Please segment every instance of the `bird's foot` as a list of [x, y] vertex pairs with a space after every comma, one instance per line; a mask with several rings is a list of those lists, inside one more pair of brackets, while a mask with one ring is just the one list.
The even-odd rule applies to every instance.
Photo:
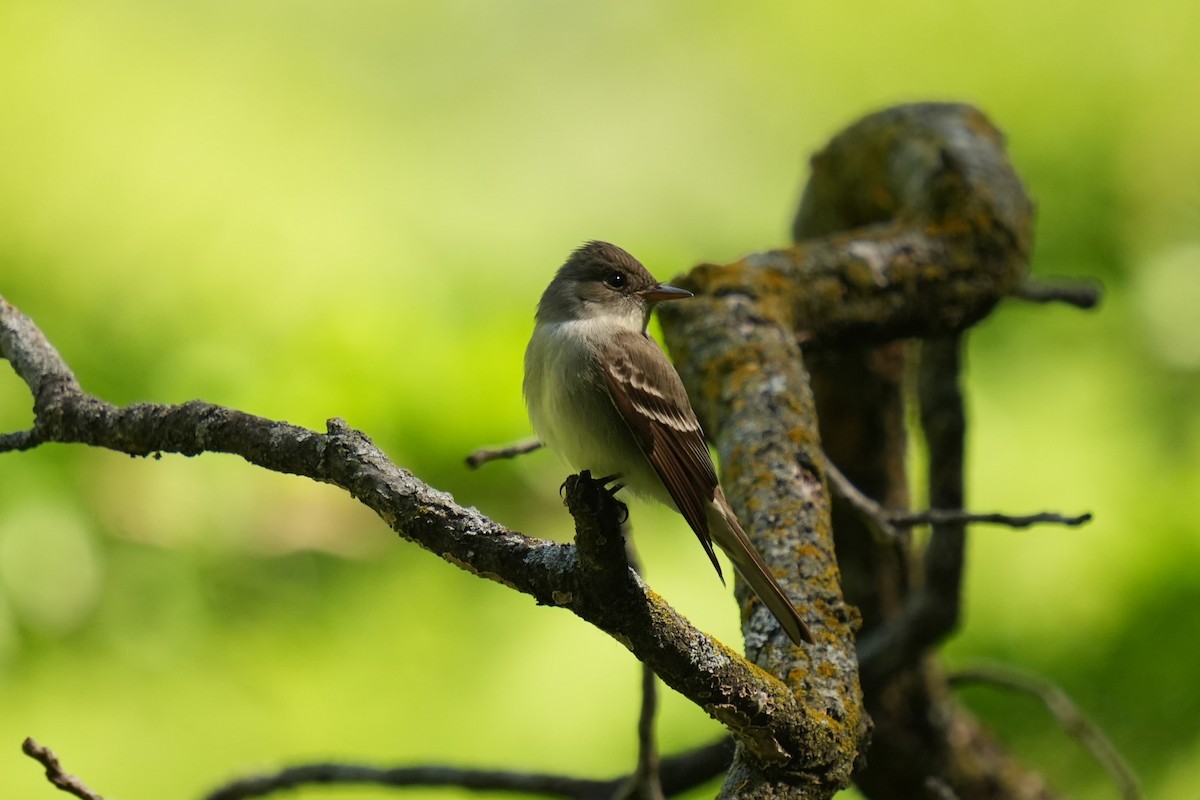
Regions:
[[[628, 521], [629, 514], [627, 505], [615, 497], [616, 493], [625, 487], [622, 483], [614, 483], [620, 476], [616, 474], [601, 478], [593, 478], [589, 470], [584, 470], [578, 474], [569, 475], [560, 487], [560, 496], [570, 495], [580, 491], [587, 493], [581, 496], [593, 515], [599, 512], [601, 505], [606, 499], [616, 504], [619, 523], [623, 525]], [[600, 494], [607, 495], [604, 499]]]

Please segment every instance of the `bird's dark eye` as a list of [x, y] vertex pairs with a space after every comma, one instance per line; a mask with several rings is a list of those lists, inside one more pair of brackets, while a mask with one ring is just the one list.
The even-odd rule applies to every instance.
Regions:
[[624, 273], [617, 271], [613, 271], [603, 280], [607, 285], [613, 288], [623, 288], [627, 283], [627, 277]]

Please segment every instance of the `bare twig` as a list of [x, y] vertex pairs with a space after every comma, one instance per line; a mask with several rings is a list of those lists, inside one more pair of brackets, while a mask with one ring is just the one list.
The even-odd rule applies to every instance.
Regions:
[[834, 492], [848, 503], [866, 524], [876, 542], [882, 543], [895, 541], [897, 531], [889, 518], [892, 514], [879, 503], [861, 491], [828, 457], [825, 462], [826, 476]]
[[[396, 787], [456, 787], [479, 791], [506, 791], [576, 800], [610, 800], [633, 776], [622, 776], [606, 780], [579, 778], [562, 775], [501, 770], [469, 769], [436, 765], [385, 768], [343, 763], [319, 763], [286, 768], [275, 773], [247, 777], [229, 782], [206, 795], [204, 800], [246, 800], [311, 785], [362, 784]], [[662, 766], [663, 791], [666, 796], [674, 796], [714, 779], [727, 769], [734, 753], [733, 741], [727, 737], [714, 743], [663, 759]]]
[[1078, 527], [1090, 522], [1094, 516], [1090, 513], [1069, 516], [1054, 512], [1042, 512], [1025, 515], [1012, 515], [1000, 513], [982, 513], [948, 509], [931, 509], [917, 512], [888, 512], [886, 516], [889, 522], [895, 527], [911, 527], [927, 524], [994, 524], [1007, 527], [1021, 529], [1038, 524], [1059, 524], [1070, 527]]
[[1066, 733], [1079, 741], [1097, 762], [1110, 776], [1125, 800], [1139, 800], [1143, 797], [1138, 779], [1112, 743], [1099, 727], [1086, 718], [1071, 698], [1059, 687], [1046, 679], [1005, 667], [992, 665], [975, 667], [955, 672], [948, 677], [952, 686], [963, 686], [973, 684], [989, 685], [1023, 693], [1037, 699], [1055, 719]]
[[974, 512], [952, 509], [929, 509], [921, 511], [902, 511], [886, 509], [857, 488], [831, 461], [826, 460], [827, 478], [833, 490], [852, 507], [869, 526], [878, 541], [889, 541], [897, 535], [896, 528], [906, 528], [930, 524], [992, 524], [1019, 529], [1027, 528], [1037, 524], [1059, 524], [1070, 527], [1078, 527], [1093, 520], [1092, 513], [1070, 516], [1055, 512], [1041, 512], [1025, 515], [1014, 515], [991, 512]]
[[25, 739], [22, 745], [22, 751], [27, 755], [40, 763], [45, 769], [45, 774], [48, 781], [57, 788], [82, 800], [103, 800], [102, 796], [88, 788], [80, 779], [64, 771], [56, 755], [50, 748], [42, 746], [30, 737]]
[[229, 783], [207, 794], [205, 800], [247, 800], [309, 785], [370, 785], [394, 787], [456, 787], [480, 791], [506, 791], [560, 798], [599, 798], [610, 788], [610, 781], [583, 779], [560, 775], [499, 770], [489, 770], [430, 765], [394, 768], [381, 768], [364, 765], [337, 763], [318, 763], [287, 768], [273, 774], [246, 777]]
[[543, 446], [538, 439], [530, 439], [498, 448], [481, 448], [470, 454], [466, 459], [466, 463], [471, 469], [475, 469], [493, 460], [510, 459], [535, 451]]
[[1091, 309], [1098, 305], [1102, 296], [1103, 290], [1099, 283], [1094, 281], [1065, 279], [1043, 280], [1028, 278], [1018, 286], [1014, 292], [1014, 296], [1025, 301], [1037, 303], [1059, 302], [1086, 310]]

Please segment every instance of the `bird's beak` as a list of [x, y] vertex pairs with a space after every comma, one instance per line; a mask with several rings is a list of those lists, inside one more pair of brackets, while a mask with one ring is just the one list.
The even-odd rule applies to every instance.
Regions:
[[693, 292], [666, 284], [657, 284], [647, 289], [635, 293], [645, 299], [654, 302], [658, 302], [688, 298], [693, 296]]

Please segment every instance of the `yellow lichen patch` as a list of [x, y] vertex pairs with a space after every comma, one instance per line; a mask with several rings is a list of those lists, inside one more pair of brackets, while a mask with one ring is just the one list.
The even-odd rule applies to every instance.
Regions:
[[669, 607], [664, 598], [659, 594], [648, 587], [645, 590], [645, 595], [653, 609], [660, 609]]
[[819, 430], [814, 426], [798, 426], [788, 431], [788, 439], [795, 445], [802, 450], [809, 450], [821, 447], [820, 446]]
[[791, 687], [801, 687], [803, 683], [809, 676], [809, 671], [802, 667], [796, 666], [789, 670], [786, 677], [787, 684]]
[[754, 299], [759, 315], [789, 325], [791, 320], [793, 299], [796, 290], [795, 273], [797, 259], [793, 249], [772, 252], [773, 257], [784, 259], [776, 269], [774, 262], [768, 264], [752, 263], [753, 257], [723, 265], [703, 264], [695, 268], [691, 274], [697, 293], [711, 296], [734, 292], [745, 294]]

